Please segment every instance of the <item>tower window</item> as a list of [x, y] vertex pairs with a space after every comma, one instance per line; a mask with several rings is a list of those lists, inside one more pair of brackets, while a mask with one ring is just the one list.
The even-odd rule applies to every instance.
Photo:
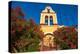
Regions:
[[49, 25], [48, 24], [48, 16], [45, 16], [45, 24]]
[[53, 25], [53, 18], [54, 17], [50, 16], [50, 25]]

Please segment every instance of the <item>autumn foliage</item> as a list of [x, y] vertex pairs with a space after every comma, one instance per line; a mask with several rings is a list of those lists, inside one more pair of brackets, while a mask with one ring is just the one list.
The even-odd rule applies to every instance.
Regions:
[[39, 45], [38, 45], [40, 41], [43, 37], [44, 35], [42, 31], [40, 31], [40, 26], [35, 23], [32, 19], [28, 20], [25, 20], [27, 19], [23, 17], [25, 16], [23, 13], [20, 7], [15, 7], [17, 8], [12, 8], [10, 12], [11, 12], [10, 15], [11, 13], [10, 19], [11, 23], [10, 24], [10, 31], [9, 29], [10, 35], [11, 33], [9, 40], [10, 38], [10, 48], [9, 46], [10, 50], [9, 48], [10, 52], [16, 53], [14, 52], [21, 52], [34, 51], [38, 51]]
[[55, 37], [55, 42], [57, 46], [57, 49], [77, 49], [78, 47], [78, 31], [77, 33], [76, 28], [72, 27], [61, 27], [63, 28], [59, 28], [54, 32], [53, 33]]

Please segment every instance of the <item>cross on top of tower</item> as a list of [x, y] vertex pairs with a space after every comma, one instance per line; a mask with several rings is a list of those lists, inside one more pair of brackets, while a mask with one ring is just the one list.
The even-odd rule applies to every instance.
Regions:
[[50, 13], [50, 9], [47, 8], [48, 13]]

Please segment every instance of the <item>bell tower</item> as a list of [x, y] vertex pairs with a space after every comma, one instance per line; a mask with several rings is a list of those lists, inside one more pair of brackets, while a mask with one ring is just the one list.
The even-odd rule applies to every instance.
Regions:
[[57, 17], [55, 11], [54, 12], [50, 6], [48, 6], [41, 12], [40, 23], [41, 28], [40, 28], [42, 32], [43, 30], [45, 37], [43, 39], [43, 43], [44, 41], [43, 45], [49, 47], [50, 47], [50, 44], [53, 48], [54, 46], [54, 39], [53, 32], [57, 30], [58, 26]]
[[49, 26], [57, 24], [57, 17], [55, 11], [54, 12], [50, 6], [48, 6], [41, 12], [40, 23], [40, 24], [47, 25]]

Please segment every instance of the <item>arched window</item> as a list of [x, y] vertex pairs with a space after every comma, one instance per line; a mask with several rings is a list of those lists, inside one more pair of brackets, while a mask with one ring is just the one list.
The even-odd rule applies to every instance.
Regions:
[[48, 16], [45, 16], [45, 24], [49, 25], [48, 24]]
[[50, 25], [53, 25], [53, 18], [54, 17], [50, 16]]

